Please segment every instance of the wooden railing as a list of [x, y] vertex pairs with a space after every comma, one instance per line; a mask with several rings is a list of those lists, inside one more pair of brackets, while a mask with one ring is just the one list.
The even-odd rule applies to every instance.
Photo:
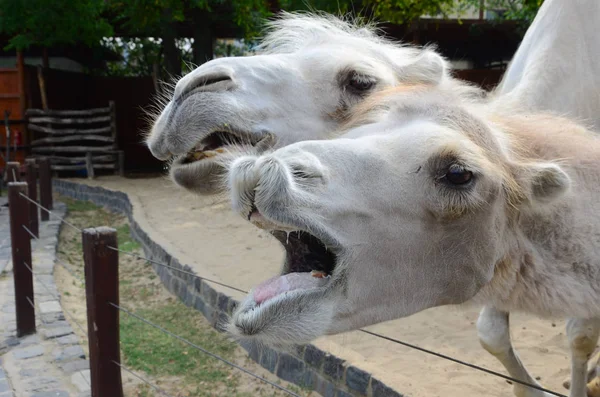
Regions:
[[117, 139], [115, 105], [111, 100], [108, 107], [83, 110], [54, 110], [28, 109], [26, 113], [29, 130], [32, 134], [31, 146], [33, 155], [47, 157], [52, 161], [52, 171], [71, 171], [86, 170], [89, 178], [94, 178], [94, 171], [99, 169], [112, 170], [122, 175], [124, 160], [122, 151], [118, 150]]

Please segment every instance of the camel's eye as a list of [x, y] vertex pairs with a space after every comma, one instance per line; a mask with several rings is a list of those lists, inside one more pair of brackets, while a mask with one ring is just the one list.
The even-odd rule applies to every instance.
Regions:
[[347, 84], [349, 88], [358, 93], [362, 93], [367, 91], [371, 89], [375, 86], [376, 82], [372, 77], [356, 73], [352, 73], [349, 79]]
[[473, 172], [469, 171], [462, 166], [457, 164], [451, 164], [443, 178], [451, 185], [465, 185], [470, 183], [473, 179]]

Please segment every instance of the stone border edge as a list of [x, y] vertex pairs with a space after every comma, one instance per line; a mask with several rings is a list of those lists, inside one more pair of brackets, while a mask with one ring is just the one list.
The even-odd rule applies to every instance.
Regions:
[[[278, 377], [301, 387], [308, 387], [325, 397], [350, 397], [355, 396], [378, 397], [402, 397], [402, 395], [364, 371], [352, 365], [346, 365], [345, 361], [312, 345], [300, 346], [292, 353], [279, 352], [268, 347], [242, 342], [241, 345], [253, 360]], [[153, 241], [133, 218], [133, 207], [126, 193], [61, 179], [53, 179], [53, 188], [55, 192], [78, 200], [89, 201], [125, 215], [129, 218], [131, 235], [139, 241], [147, 258], [190, 273], [195, 273], [189, 266], [182, 264], [162, 247]], [[201, 312], [214, 328], [220, 331], [220, 326], [232, 313], [238, 302], [231, 297], [215, 290], [206, 282], [190, 275], [173, 270], [153, 263], [153, 268], [169, 291], [174, 294], [185, 304]]]

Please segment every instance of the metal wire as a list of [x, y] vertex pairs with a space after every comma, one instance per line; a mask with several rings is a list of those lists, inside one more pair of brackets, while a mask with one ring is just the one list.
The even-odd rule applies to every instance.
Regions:
[[153, 385], [153, 384], [131, 370], [119, 363], [113, 360], [112, 361], [113, 363], [140, 380], [151, 387], [156, 391], [162, 394], [167, 397], [173, 397], [157, 386]]
[[16, 169], [12, 168], [13, 180], [13, 182], [17, 182], [17, 178], [16, 175], [15, 170]]
[[155, 324], [124, 308], [111, 302], [108, 303], [108, 304], [129, 315], [167, 334], [212, 357], [253, 377], [295, 397], [300, 397], [299, 395], [289, 390], [258, 375], [211, 352], [178, 335], [171, 332], [160, 326]]
[[[542, 391], [559, 397], [568, 397], [560, 393], [547, 389], [535, 384], [531, 384], [489, 369], [473, 364], [430, 350], [370, 331], [362, 329], [359, 329], [358, 331], [395, 343], [441, 358], [445, 359], [464, 366], [481, 371], [490, 375], [492, 375]], [[108, 248], [124, 253], [155, 264], [176, 270], [203, 280], [213, 282], [219, 285], [247, 294], [247, 291], [222, 283], [207, 279], [162, 263], [149, 259], [133, 253], [117, 249], [109, 246]]]
[[50, 215], [54, 217], [69, 226], [80, 233], [83, 230], [75, 226], [61, 217], [55, 214], [50, 210], [47, 209], [38, 203], [27, 196], [20, 192], [20, 196], [24, 198], [41, 209], [45, 211]]
[[[31, 273], [36, 280], [37, 281], [47, 290], [50, 295], [58, 301], [60, 301], [60, 298], [52, 292], [48, 286], [37, 277], [37, 275], [27, 263], [23, 262], [25, 266]], [[61, 307], [63, 312], [69, 316], [69, 317], [81, 331], [83, 333], [87, 336], [87, 332], [84, 329], [76, 320], [73, 315], [68, 312], [64, 307]]]
[[[72, 266], [64, 262], [57, 258], [55, 258], [55, 262], [59, 263], [61, 265], [75, 278], [83, 284], [85, 285], [85, 280], [76, 274]], [[31, 237], [37, 241], [41, 240], [33, 234], [25, 225], [21, 225], [28, 233]]]
[[560, 397], [568, 397], [562, 394], [542, 387], [537, 385], [528, 383], [486, 368], [482, 367], [439, 353], [414, 345], [389, 337], [378, 334], [364, 329], [360, 329], [361, 332], [387, 340], [413, 349], [433, 355], [437, 357], [445, 359], [486, 373], [492, 375], [517, 383]]
[[[71, 266], [57, 258], [55, 258], [55, 262], [59, 263], [61, 265], [75, 278], [83, 284], [85, 284], [85, 280], [76, 274], [75, 273], [72, 266]], [[37, 241], [41, 240], [33, 234], [25, 225], [21, 225], [27, 232], [31, 237]]]
[[35, 236], [33, 232], [24, 225], [22, 225], [22, 226], [27, 233], [34, 239], [37, 241], [39, 241], [39, 238], [36, 236]]
[[35, 306], [34, 304], [28, 296], [25, 297], [28, 302], [34, 310], [35, 312]]
[[107, 248], [134, 257], [138, 259], [147, 261], [154, 264], [174, 270], [184, 274], [186, 274], [202, 280], [210, 282], [233, 290], [247, 294], [248, 292], [238, 288], [222, 283], [218, 281], [199, 276], [193, 273], [185, 271], [169, 265], [153, 260], [131, 252], [122, 250], [111, 246], [107, 246]]

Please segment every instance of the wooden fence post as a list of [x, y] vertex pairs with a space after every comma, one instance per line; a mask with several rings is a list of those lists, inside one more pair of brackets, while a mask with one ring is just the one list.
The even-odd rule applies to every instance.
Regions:
[[27, 194], [27, 183], [23, 182], [10, 182], [8, 185], [8, 190], [13, 267], [16, 310], [17, 332], [18, 337], [36, 333], [35, 319], [34, 300], [33, 277], [31, 272], [27, 267], [33, 270], [32, 261], [30, 236], [22, 226], [29, 226], [29, 202], [19, 194]]
[[[26, 159], [26, 180], [28, 187], [28, 194], [29, 198], [37, 203], [38, 202], [37, 193], [37, 176], [36, 163], [35, 159]], [[28, 227], [29, 229], [35, 237], [39, 237], [39, 215], [38, 206], [33, 203], [29, 202], [29, 223]]]
[[[51, 169], [50, 160], [47, 158], [42, 158], [38, 160], [39, 168], [40, 200], [41, 206], [49, 210], [53, 210], [52, 184], [51, 175]], [[41, 213], [41, 221], [49, 221], [49, 212], [42, 210]]]
[[18, 162], [8, 162], [6, 163], [5, 174], [5, 182], [7, 183], [12, 182], [16, 182], [20, 181], [20, 163]]
[[87, 175], [88, 179], [93, 179], [94, 177], [94, 171], [93, 164], [92, 153], [91, 152], [87, 152], [86, 155], [86, 165]]
[[88, 228], [82, 231], [82, 236], [85, 271], [88, 329], [92, 397], [123, 397], [121, 370], [115, 362], [120, 364], [119, 310], [109, 303], [119, 305], [118, 252], [107, 247], [117, 248], [117, 233], [115, 229], [106, 227]]

